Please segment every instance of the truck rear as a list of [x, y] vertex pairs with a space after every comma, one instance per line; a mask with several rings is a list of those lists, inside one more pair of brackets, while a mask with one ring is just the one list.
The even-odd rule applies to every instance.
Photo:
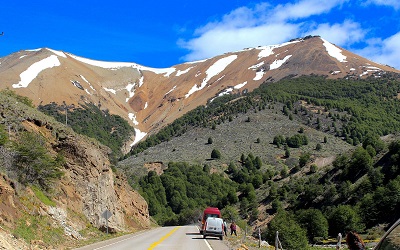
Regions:
[[203, 232], [205, 229], [205, 225], [207, 218], [212, 217], [217, 218], [221, 218], [221, 214], [220, 210], [216, 207], [208, 207], [204, 210], [203, 215], [201, 222], [200, 229], [200, 233], [203, 234]]

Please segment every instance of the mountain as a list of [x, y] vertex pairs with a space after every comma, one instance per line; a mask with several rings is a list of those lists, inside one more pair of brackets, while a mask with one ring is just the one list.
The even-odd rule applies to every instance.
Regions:
[[10, 88], [20, 95], [29, 97], [36, 105], [52, 103], [78, 106], [83, 103], [93, 103], [128, 120], [135, 128], [136, 135], [131, 142], [136, 143], [148, 134], [152, 134], [194, 108], [206, 104], [214, 98], [221, 95], [246, 91], [251, 91], [264, 82], [275, 82], [283, 78], [304, 75], [323, 75], [329, 78], [365, 78], [372, 75], [377, 77], [385, 72], [393, 72], [400, 73], [400, 71], [391, 67], [375, 63], [343, 49], [319, 37], [308, 37], [296, 39], [279, 45], [261, 46], [228, 53], [200, 61], [184, 63], [161, 69], [147, 67], [134, 63], [96, 61], [48, 48], [18, 52], [0, 59], [0, 89]]

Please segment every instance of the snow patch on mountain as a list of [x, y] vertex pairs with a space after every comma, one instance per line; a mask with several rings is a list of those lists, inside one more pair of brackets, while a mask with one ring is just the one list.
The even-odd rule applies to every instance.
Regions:
[[261, 70], [256, 72], [256, 76], [252, 79], [255, 81], [261, 80], [263, 78], [265, 71], [266, 70], [262, 69]]
[[260, 46], [255, 49], [261, 50], [258, 56], [258, 60], [260, 60], [262, 58], [267, 57], [275, 53], [272, 51], [277, 48], [283, 47], [288, 45], [300, 42], [301, 41], [295, 40], [297, 41], [293, 41], [280, 44], [276, 45], [264, 46]]
[[134, 125], [139, 125], [139, 124], [136, 119], [136, 115], [133, 113], [129, 113], [128, 116], [128, 118], [132, 121]]
[[143, 132], [136, 128], [134, 128], [135, 132], [135, 138], [134, 142], [130, 145], [132, 147], [133, 146], [142, 140], [147, 134], [146, 132]]
[[210, 59], [208, 58], [207, 59], [199, 60], [190, 62], [186, 62], [183, 64], [195, 64], [204, 62]]
[[71, 54], [67, 54], [71, 57], [83, 63], [102, 68], [115, 70], [118, 69], [126, 67], [133, 68], [139, 70], [150, 71], [156, 74], [163, 74], [167, 77], [171, 74], [177, 69], [173, 68], [156, 68], [146, 67], [135, 63], [123, 62], [115, 62], [99, 61], [85, 58], [76, 56]]
[[143, 85], [144, 81], [144, 76], [142, 76], [139, 80], [139, 85], [137, 86], [141, 87]]
[[[169, 77], [170, 75], [176, 71], [176, 68], [167, 68], [165, 69], [166, 71], [164, 75], [165, 77]], [[152, 70], [149, 70], [155, 72], [155, 70], [165, 70], [163, 69], [159, 69], [149, 68]], [[164, 73], [163, 71], [162, 73]]]
[[83, 75], [79, 75], [89, 86], [93, 91], [97, 91], [95, 89], [91, 84]]
[[366, 66], [366, 68], [368, 68], [372, 70], [379, 71], [383, 69], [378, 68], [380, 67], [370, 66]]
[[[135, 132], [135, 138], [134, 142], [130, 145], [131, 147], [141, 141], [147, 134], [146, 132], [143, 132], [138, 129], [139, 128], [134, 128]], [[139, 123], [136, 119], [136, 115], [133, 113], [129, 113], [128, 116], [128, 118], [132, 121], [134, 125], [139, 125]]]
[[56, 55], [52, 55], [48, 57], [31, 65], [29, 68], [20, 74], [20, 82], [17, 84], [13, 84], [12, 87], [15, 88], [25, 88], [36, 78], [39, 73], [46, 69], [54, 67], [60, 66], [60, 61], [59, 61], [57, 56]]
[[42, 50], [42, 48], [39, 48], [35, 49], [26, 50], [24, 51], [33, 52], [37, 52], [41, 50]]
[[263, 59], [261, 58], [267, 57], [273, 54], [274, 53], [273, 51], [274, 47], [272, 46], [265, 46], [261, 48], [257, 48], [257, 49], [261, 49], [261, 51], [258, 55], [258, 60]]
[[180, 70], [177, 71], [176, 76], [180, 76], [187, 73], [187, 71], [188, 73], [190, 69], [194, 68], [195, 67], [190, 67], [182, 71]]
[[270, 66], [270, 70], [278, 69], [280, 67], [293, 55], [288, 55], [283, 59], [279, 60], [275, 60]]
[[263, 65], [264, 65], [265, 62], [263, 61], [255, 65], [249, 67], [248, 69], [251, 70], [249, 69], [254, 70], [258, 70], [256, 71], [256, 75], [253, 79], [254, 81], [261, 80], [264, 75], [265, 71], [265, 69], [261, 68], [262, 69], [258, 69]]
[[327, 41], [326, 40], [321, 38], [322, 39], [324, 43], [322, 44], [325, 46], [326, 50], [330, 56], [335, 58], [340, 62], [347, 62], [346, 59], [347, 57], [342, 54], [342, 50], [337, 47], [331, 43]]
[[[219, 97], [230, 94], [234, 89], [238, 89], [237, 90], [242, 88], [243, 87], [247, 84], [247, 81], [244, 81], [246, 82], [233, 86], [235, 87], [230, 87], [226, 89], [219, 93], [217, 97], [216, 98]], [[209, 101], [212, 102], [215, 98], [214, 98]]]
[[246, 85], [247, 83], [247, 81], [244, 82], [235, 86], [234, 85], [234, 89], [240, 89]]
[[165, 96], [172, 92], [172, 91], [176, 89], [177, 86], [175, 85], [174, 87], [165, 94]]
[[248, 69], [256, 70], [260, 67], [266, 62], [263, 61], [255, 65], [249, 67]]
[[103, 88], [105, 91], [110, 92], [114, 94], [116, 94], [116, 90], [104, 87]]
[[115, 62], [99, 61], [85, 58], [76, 56], [72, 54], [68, 54], [68, 55], [76, 60], [80, 61], [80, 62], [94, 66], [103, 68], [108, 69], [118, 69], [124, 67], [134, 67], [138, 66], [138, 65], [134, 63], [124, 62]]
[[67, 57], [64, 52], [51, 49], [47, 48], [46, 49], [55, 54], [58, 56], [62, 57], [67, 58]]
[[200, 87], [197, 86], [197, 84], [193, 86], [185, 96], [185, 98], [188, 98], [193, 93], [202, 89], [207, 85], [209, 80], [213, 77], [217, 75], [221, 72], [231, 63], [239, 56], [236, 55], [230, 55], [230, 56], [223, 58], [220, 59], [207, 69], [206, 74], [208, 75], [203, 80]]
[[127, 90], [129, 95], [126, 99], [125, 101], [128, 102], [130, 98], [132, 98], [134, 95], [135, 91], [135, 87], [136, 83], [131, 83], [127, 85], [125, 89]]

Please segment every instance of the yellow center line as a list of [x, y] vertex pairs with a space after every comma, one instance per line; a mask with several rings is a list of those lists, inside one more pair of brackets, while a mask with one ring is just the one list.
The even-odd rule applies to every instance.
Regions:
[[167, 234], [161, 238], [161, 239], [156, 242], [152, 243], [148, 249], [146, 250], [153, 250], [153, 249], [167, 238], [172, 235], [175, 231], [179, 229], [181, 227], [176, 227]]

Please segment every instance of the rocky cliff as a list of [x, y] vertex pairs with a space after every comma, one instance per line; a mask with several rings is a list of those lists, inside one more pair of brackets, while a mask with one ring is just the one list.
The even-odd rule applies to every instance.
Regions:
[[[150, 224], [150, 220], [147, 203], [139, 193], [131, 188], [122, 174], [113, 172], [108, 157], [110, 150], [106, 147], [91, 139], [74, 133], [71, 129], [34, 109], [20, 103], [14, 99], [0, 95], [0, 122], [8, 131], [10, 142], [0, 147], [0, 191], [0, 223], [5, 232], [16, 232], [22, 220], [25, 228], [34, 223], [29, 218], [41, 217], [47, 220], [49, 229], [56, 228], [63, 231], [65, 236], [75, 240], [85, 238], [80, 232], [88, 227], [94, 227], [104, 231], [108, 225], [109, 232], [128, 232], [148, 228]], [[56, 181], [51, 192], [46, 194], [52, 201], [52, 205], [46, 205], [31, 188], [20, 184], [14, 170], [14, 159], [15, 153], [11, 141], [22, 131], [28, 131], [40, 134], [46, 139], [48, 149], [51, 154], [62, 153], [65, 158], [62, 178]], [[43, 241], [44, 236], [39, 233], [32, 239]], [[109, 211], [111, 215], [107, 224], [104, 215], [105, 211]]]

